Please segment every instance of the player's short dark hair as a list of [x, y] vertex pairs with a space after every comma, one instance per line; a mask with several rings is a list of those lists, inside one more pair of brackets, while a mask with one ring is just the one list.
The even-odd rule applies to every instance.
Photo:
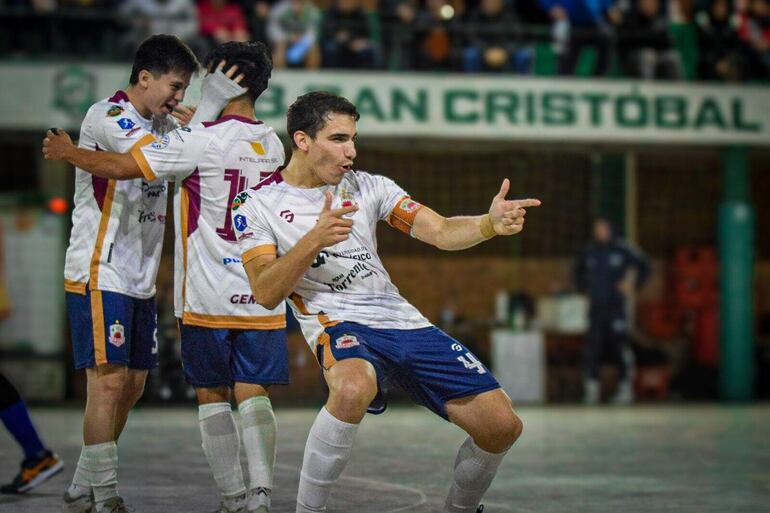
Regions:
[[191, 49], [175, 35], [153, 35], [142, 42], [136, 51], [129, 83], [133, 85], [138, 84], [139, 74], [142, 70], [147, 70], [156, 77], [173, 71], [178, 73], [191, 75], [199, 70], [200, 66], [198, 61]]
[[204, 60], [204, 66], [211, 73], [221, 61], [226, 60], [225, 72], [233, 65], [237, 65], [238, 69], [235, 75], [243, 74], [244, 78], [238, 85], [248, 89], [248, 94], [254, 102], [268, 86], [268, 82], [271, 76], [273, 65], [270, 51], [266, 45], [261, 42], [229, 42], [220, 45], [210, 51]]
[[359, 121], [360, 115], [356, 108], [350, 101], [343, 97], [329, 92], [317, 91], [299, 96], [289, 108], [287, 114], [287, 130], [291, 139], [292, 147], [296, 147], [293, 137], [294, 133], [298, 131], [304, 132], [314, 139], [319, 131], [323, 129], [327, 122], [329, 113], [338, 113], [350, 115], [355, 121]]

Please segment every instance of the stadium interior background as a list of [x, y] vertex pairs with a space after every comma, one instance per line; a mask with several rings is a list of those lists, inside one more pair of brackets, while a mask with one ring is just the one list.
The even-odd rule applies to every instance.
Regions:
[[[767, 72], [761, 60], [737, 59], [733, 75], [708, 75], [700, 13], [709, 13], [711, 2], [665, 1], [661, 13], [683, 69], [680, 77], [642, 78], [626, 65], [620, 24], [607, 22], [613, 35], [577, 56], [572, 70], [562, 67], [566, 52], [558, 45], [579, 34], [604, 33], [606, 26], [573, 24], [573, 35], [559, 41], [553, 17], [536, 2], [506, 3], [517, 22], [501, 35], [509, 58], [495, 70], [487, 60], [468, 61], [473, 30], [483, 32], [484, 23], [472, 15], [483, 2], [378, 2], [364, 1], [363, 12], [376, 29], [363, 34], [375, 48], [371, 62], [327, 60], [324, 30], [317, 35], [323, 57], [319, 63], [300, 62], [276, 68], [272, 76], [283, 96], [270, 96], [259, 111], [286, 139], [281, 109], [302, 91], [328, 85], [350, 96], [362, 110], [356, 168], [391, 176], [415, 198], [443, 214], [483, 213], [505, 177], [511, 178], [513, 196], [541, 198], [544, 205], [528, 214], [525, 233], [455, 253], [441, 253], [382, 225], [379, 234], [380, 252], [402, 294], [437, 324], [467, 343], [504, 380], [509, 376], [515, 401], [543, 403], [579, 402], [582, 394], [586, 302], [576, 295], [570, 272], [576, 256], [591, 238], [592, 221], [602, 215], [613, 221], [619, 233], [647, 253], [654, 264], [650, 282], [635, 296], [630, 309], [638, 401], [666, 402], [727, 399], [750, 400], [770, 398], [770, 237], [770, 126]], [[65, 126], [75, 138], [85, 107], [124, 85], [141, 12], [130, 13], [122, 2], [0, 1], [0, 95], [1, 215], [12, 316], [0, 325], [0, 366], [30, 402], [80, 401], [86, 396], [83, 375], [72, 371], [62, 272], [74, 186], [71, 166], [42, 161], [40, 143], [48, 126]], [[160, 367], [151, 374], [144, 401], [193, 401], [180, 370], [177, 331], [172, 309], [172, 214], [169, 208], [163, 262], [158, 280]], [[319, 371], [298, 330], [291, 332], [291, 386], [273, 391], [276, 404], [320, 404], [325, 396]], [[222, 2], [242, 9], [246, 33], [268, 35], [269, 13], [259, 20], [259, 2]], [[417, 22], [437, 13], [444, 28], [399, 22], [396, 11], [412, 6]], [[738, 358], [738, 370], [725, 368], [721, 355], [737, 337], [748, 354]], [[202, 24], [187, 35], [197, 52], [214, 43]], [[515, 344], [518, 335], [529, 341], [516, 358], [507, 358], [503, 344]], [[748, 382], [748, 392], [732, 393], [725, 374]], [[601, 376], [606, 397], [618, 379], [610, 367]], [[748, 215], [724, 224], [734, 203], [746, 206]], [[622, 95], [642, 97], [642, 106], [624, 110]], [[736, 257], [745, 288], [731, 287]], [[687, 111], [659, 110], [674, 96]], [[446, 58], [427, 64], [421, 54], [441, 51]], [[729, 15], [752, 16], [737, 1]], [[611, 53], [607, 70], [597, 64], [604, 49]], [[587, 88], [601, 101], [580, 104]], [[726, 330], [720, 317], [742, 318]], [[620, 9], [630, 19], [637, 4], [633, 2]], [[199, 82], [189, 89], [188, 101], [195, 102]], [[737, 317], [726, 308], [737, 303], [744, 305]], [[318, 5], [328, 15], [335, 8], [327, 1]], [[746, 234], [732, 240], [729, 233], [746, 229]]]

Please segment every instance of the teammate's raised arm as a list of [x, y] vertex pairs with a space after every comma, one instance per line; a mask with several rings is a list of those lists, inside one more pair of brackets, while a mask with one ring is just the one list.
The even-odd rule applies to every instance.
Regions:
[[295, 246], [279, 259], [274, 252], [264, 252], [261, 245], [243, 253], [242, 260], [248, 276], [255, 299], [262, 307], [273, 308], [290, 295], [303, 275], [311, 266], [321, 250], [348, 239], [353, 228], [353, 220], [343, 217], [359, 210], [356, 205], [335, 209], [331, 209], [332, 195], [327, 191], [325, 195], [324, 203], [315, 227], [302, 237]]
[[[52, 130], [48, 131], [42, 145], [42, 152], [45, 160], [63, 160], [96, 176], [104, 178], [121, 180], [143, 177], [142, 171], [137, 163], [129, 153], [101, 152], [80, 148], [75, 145], [64, 129], [58, 128], [55, 134]], [[156, 140], [153, 136], [148, 134], [150, 142]]]
[[498, 235], [513, 235], [522, 231], [527, 207], [538, 207], [542, 203], [537, 199], [506, 200], [506, 196], [510, 186], [510, 181], [506, 177], [501, 185], [500, 191], [494, 196], [488, 213], [480, 216], [466, 216], [444, 217], [429, 208], [419, 208], [411, 226], [411, 235], [422, 241], [444, 250], [460, 250], [473, 246]]

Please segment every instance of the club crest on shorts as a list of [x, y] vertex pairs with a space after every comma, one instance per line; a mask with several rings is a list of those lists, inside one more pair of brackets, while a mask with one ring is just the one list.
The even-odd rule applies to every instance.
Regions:
[[125, 342], [125, 328], [120, 322], [116, 320], [114, 324], [110, 326], [109, 331], [109, 343], [117, 347], [121, 347]]
[[345, 334], [335, 340], [335, 347], [338, 349], [345, 349], [360, 345], [360, 344], [355, 335], [349, 335]]

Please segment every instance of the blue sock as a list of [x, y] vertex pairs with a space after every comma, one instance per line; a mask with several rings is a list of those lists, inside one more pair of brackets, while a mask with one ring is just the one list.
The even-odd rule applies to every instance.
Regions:
[[36, 459], [41, 457], [46, 450], [29, 416], [28, 411], [24, 402], [20, 400], [11, 406], [1, 411], [0, 412], [0, 418], [3, 422], [10, 433], [17, 441], [23, 450], [26, 458], [31, 459]]

